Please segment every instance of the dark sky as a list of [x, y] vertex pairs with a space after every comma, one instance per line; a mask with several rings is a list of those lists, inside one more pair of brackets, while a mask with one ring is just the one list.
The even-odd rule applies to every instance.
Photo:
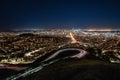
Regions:
[[[64, 25], [70, 25], [65, 27], [65, 28], [70, 26], [80, 28], [119, 28], [120, 26], [120, 0], [0, 0], [0, 30], [18, 29], [31, 28], [61, 28], [63, 24]], [[57, 27], [52, 25], [60, 25]], [[52, 26], [47, 26], [50, 25]]]

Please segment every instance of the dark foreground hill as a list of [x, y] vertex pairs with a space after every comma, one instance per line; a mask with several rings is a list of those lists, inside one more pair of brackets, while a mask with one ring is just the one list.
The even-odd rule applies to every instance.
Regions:
[[[46, 67], [40, 71], [29, 76], [23, 79], [26, 80], [120, 80], [120, 64], [112, 64], [108, 62], [97, 59], [89, 58], [86, 58], [82, 59], [72, 59], [62, 60], [50, 65]], [[19, 80], [23, 80], [22, 78]]]

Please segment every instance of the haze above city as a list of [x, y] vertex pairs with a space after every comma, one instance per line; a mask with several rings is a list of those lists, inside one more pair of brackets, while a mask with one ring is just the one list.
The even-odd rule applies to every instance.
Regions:
[[95, 29], [104, 28], [114, 29], [120, 27], [120, 5], [120, 1], [116, 0], [1, 0], [0, 3], [0, 11], [1, 9], [0, 16], [0, 31], [5, 31], [15, 29], [26, 29], [33, 28], [31, 29], [49, 28], [89, 28], [97, 28]]

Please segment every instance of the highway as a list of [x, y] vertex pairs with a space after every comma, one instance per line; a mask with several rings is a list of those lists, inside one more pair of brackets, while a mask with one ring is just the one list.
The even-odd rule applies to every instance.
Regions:
[[23, 73], [20, 73], [16, 75], [14, 75], [10, 77], [6, 78], [6, 80], [16, 80], [22, 77], [25, 77], [34, 73], [41, 70], [42, 69], [44, 69], [42, 68], [53, 63], [57, 61], [58, 60], [53, 60], [55, 61], [52, 61], [46, 64], [41, 64], [40, 66], [33, 68], [31, 68], [27, 70]]
[[[57, 59], [53, 60], [49, 62], [40, 64], [38, 67], [32, 68], [25, 70], [25, 72], [17, 74], [18, 75], [14, 75], [7, 78], [4, 80], [16, 80], [22, 77], [25, 77], [39, 71], [44, 68], [44, 67], [56, 62], [60, 60], [61, 59]], [[66, 48], [68, 49], [63, 49], [58, 51], [51, 55], [46, 59], [41, 62], [43, 62], [47, 61], [55, 57], [59, 54], [64, 51], [74, 50], [79, 51], [79, 53], [75, 55], [71, 56], [71, 58], [80, 58], [84, 57], [87, 53], [86, 51], [80, 49], [72, 48]], [[70, 58], [70, 56], [66, 56], [68, 57], [63, 57], [63, 59]]]

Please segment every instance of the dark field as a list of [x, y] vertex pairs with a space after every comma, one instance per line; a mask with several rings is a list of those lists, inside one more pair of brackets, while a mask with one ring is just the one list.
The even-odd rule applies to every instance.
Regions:
[[120, 80], [120, 64], [112, 64], [106, 61], [100, 60], [96, 58], [90, 57], [85, 57], [87, 58], [79, 59], [68, 59], [59, 61], [53, 64], [46, 67], [40, 71], [29, 76], [28, 77], [19, 79], [20, 80], [24, 80], [22, 79], [27, 80]]
[[5, 69], [0, 69], [0, 80], [4, 80], [6, 77], [11, 76], [17, 74], [18, 74], [18, 72], [13, 70]]

